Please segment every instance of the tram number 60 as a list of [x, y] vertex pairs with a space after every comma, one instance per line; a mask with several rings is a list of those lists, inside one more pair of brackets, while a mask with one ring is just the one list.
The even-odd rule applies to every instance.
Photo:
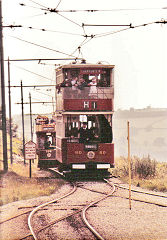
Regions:
[[76, 156], [77, 155], [81, 155], [82, 153], [82, 151], [75, 151]]
[[99, 154], [102, 155], [106, 155], [106, 151], [100, 151]]

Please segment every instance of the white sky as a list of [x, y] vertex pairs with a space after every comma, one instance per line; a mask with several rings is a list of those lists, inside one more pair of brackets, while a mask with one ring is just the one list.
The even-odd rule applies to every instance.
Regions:
[[[167, 20], [167, 0], [140, 0], [105, 0], [101, 1], [93, 0], [89, 1], [69, 0], [51, 0], [47, 1], [41, 0], [3, 0], [3, 26], [14, 24], [24, 26], [16, 29], [4, 28], [3, 32], [4, 36], [4, 58], [17, 59], [40, 58], [65, 58], [69, 56], [39, 47], [14, 38], [14, 37], [66, 53], [71, 55], [86, 38], [81, 35], [89, 35], [117, 31], [127, 27], [85, 27], [85, 34], [82, 27], [82, 23], [87, 24], [132, 24], [133, 26], [162, 20], [163, 19]], [[84, 57], [90, 63], [96, 63], [102, 61], [115, 65], [115, 109], [143, 108], [148, 106], [155, 107], [167, 108], [167, 49], [166, 45], [167, 39], [167, 24], [152, 24], [150, 25], [128, 30], [102, 37], [92, 39], [81, 47], [81, 55], [77, 50], [73, 55], [77, 57]], [[11, 85], [20, 85], [20, 81], [23, 80], [23, 85], [54, 84], [55, 78], [55, 64], [65, 63], [65, 61], [45, 61], [44, 63], [49, 65], [38, 64], [38, 62], [11, 62], [10, 68], [11, 74]], [[32, 89], [24, 88], [24, 102], [29, 101], [28, 97], [30, 91], [32, 96], [32, 101], [51, 101], [55, 91], [48, 88]], [[83, 12], [64, 13], [60, 12], [60, 14], [74, 22], [69, 21], [56, 13], [52, 13], [44, 14], [43, 5], [47, 8], [55, 8], [60, 3], [57, 10], [91, 9], [106, 10], [115, 10], [113, 11]], [[20, 89], [12, 88], [12, 114], [21, 113], [21, 106], [14, 103], [20, 102]], [[33, 104], [33, 113], [48, 113], [52, 111], [52, 105]], [[44, 31], [29, 29], [29, 26], [38, 29], [52, 30], [57, 32]], [[5, 67], [5, 74], [6, 86], [8, 80], [6, 62]], [[25, 104], [24, 109], [25, 113], [29, 113], [29, 106]], [[36, 73], [50, 79], [43, 78], [34, 74]], [[24, 3], [26, 6], [20, 6], [19, 3]], [[63, 34], [58, 31], [69, 33], [73, 34]], [[132, 10], [124, 10], [122, 9], [134, 9]], [[27, 71], [35, 72], [33, 74]], [[52, 96], [46, 96], [47, 93]], [[6, 98], [8, 97], [6, 91]]]

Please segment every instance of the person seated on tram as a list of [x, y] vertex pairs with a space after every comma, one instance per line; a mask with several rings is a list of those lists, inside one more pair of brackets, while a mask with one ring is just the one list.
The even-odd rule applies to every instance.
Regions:
[[51, 145], [51, 142], [48, 140], [46, 140], [44, 144], [45, 149], [49, 149]]
[[90, 130], [91, 134], [89, 135], [91, 135], [91, 139], [89, 140], [95, 141], [99, 141], [99, 137], [98, 128], [94, 127], [91, 127]]
[[92, 137], [92, 135], [90, 129], [87, 128], [87, 123], [85, 122], [83, 122], [83, 126], [79, 129], [78, 134], [79, 132], [79, 142], [81, 143], [85, 143], [90, 141]]

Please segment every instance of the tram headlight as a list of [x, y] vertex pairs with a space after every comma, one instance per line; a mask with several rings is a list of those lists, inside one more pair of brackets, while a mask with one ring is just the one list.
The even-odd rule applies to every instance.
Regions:
[[87, 154], [87, 156], [89, 159], [93, 159], [95, 156], [95, 152], [91, 151], [90, 150]]

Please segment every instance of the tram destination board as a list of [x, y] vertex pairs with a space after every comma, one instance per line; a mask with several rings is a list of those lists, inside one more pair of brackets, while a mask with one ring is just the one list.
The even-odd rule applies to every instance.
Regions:
[[36, 157], [36, 144], [32, 141], [30, 141], [26, 143], [25, 146], [25, 157], [28, 161], [28, 158], [30, 160], [31, 159], [35, 159]]

